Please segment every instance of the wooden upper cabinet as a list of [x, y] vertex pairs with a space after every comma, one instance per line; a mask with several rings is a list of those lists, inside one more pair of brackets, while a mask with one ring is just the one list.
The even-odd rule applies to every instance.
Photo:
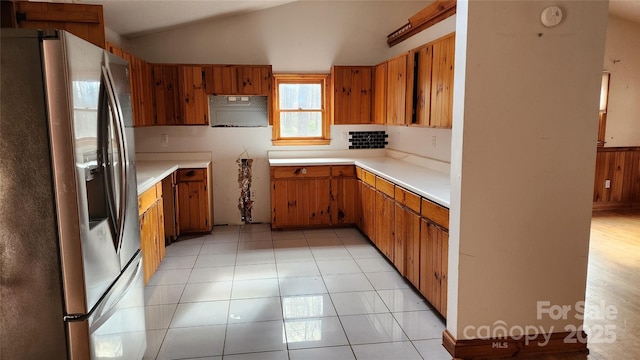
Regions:
[[182, 118], [180, 108], [179, 79], [179, 67], [176, 65], [170, 65], [152, 64], [152, 72], [154, 100], [154, 115], [155, 125], [178, 125], [182, 124]]
[[102, 48], [105, 48], [105, 32], [102, 5], [65, 4], [59, 3], [21, 1], [1, 1], [2, 5], [2, 27], [9, 27], [39, 29], [58, 29], [65, 30]]
[[266, 96], [270, 95], [272, 76], [272, 65], [204, 65], [205, 83], [205, 92], [209, 95], [250, 95]]
[[424, 126], [430, 126], [431, 106], [432, 71], [433, 53], [433, 45], [426, 45], [412, 50], [409, 56], [409, 66], [413, 73], [413, 85], [408, 93], [409, 100], [408, 105], [413, 111], [410, 118], [406, 120], [408, 124], [414, 124]]
[[133, 126], [143, 126], [154, 125], [153, 94], [152, 92], [153, 86], [151, 75], [151, 69], [149, 64], [143, 60], [109, 42], [106, 42], [106, 50], [117, 56], [121, 57], [129, 63], [131, 95], [132, 106]]
[[180, 70], [178, 74], [179, 78], [179, 92], [181, 101], [182, 123], [185, 125], [209, 125], [208, 112], [208, 99], [205, 90], [204, 79], [205, 75], [202, 66], [184, 66], [180, 66]]
[[387, 108], [387, 61], [375, 66], [374, 83], [374, 98], [373, 123], [378, 124], [386, 124]]
[[387, 92], [386, 123], [392, 125], [401, 125], [405, 124], [406, 112], [407, 75], [407, 64], [408, 54], [405, 53], [387, 61]]
[[433, 59], [431, 81], [431, 114], [430, 127], [452, 128], [453, 92], [454, 70], [455, 40], [455, 34], [451, 34], [433, 43]]
[[334, 124], [370, 124], [372, 120], [373, 90], [373, 68], [370, 66], [334, 66], [332, 68], [334, 112]]

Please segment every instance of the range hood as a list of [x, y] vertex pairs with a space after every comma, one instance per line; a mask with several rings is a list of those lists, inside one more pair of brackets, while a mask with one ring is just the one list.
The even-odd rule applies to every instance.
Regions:
[[211, 125], [213, 127], [264, 127], [268, 126], [268, 96], [217, 96], [209, 96], [209, 110]]

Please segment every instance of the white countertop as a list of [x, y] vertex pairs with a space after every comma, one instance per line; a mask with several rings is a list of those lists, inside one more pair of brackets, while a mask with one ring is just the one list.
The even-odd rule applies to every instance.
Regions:
[[149, 161], [137, 161], [136, 164], [137, 186], [138, 196], [150, 188], [158, 182], [162, 180], [178, 169], [183, 168], [206, 168], [210, 165], [210, 161], [184, 161], [164, 160], [158, 161], [153, 160]]
[[325, 165], [356, 165], [404, 188], [448, 208], [450, 205], [450, 178], [449, 174], [424, 167], [405, 161], [389, 157], [365, 157], [361, 158], [337, 157], [329, 158], [285, 158], [269, 159], [270, 166], [302, 166]]

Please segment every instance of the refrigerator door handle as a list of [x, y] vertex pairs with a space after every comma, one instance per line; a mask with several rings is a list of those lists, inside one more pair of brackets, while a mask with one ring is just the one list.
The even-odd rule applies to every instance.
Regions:
[[[118, 298], [114, 301], [108, 310], [101, 315], [97, 321], [92, 324], [92, 327], [97, 328], [109, 318], [111, 313], [115, 311], [115, 305], [119, 303], [122, 298], [127, 294], [134, 285], [136, 277], [138, 277], [142, 269], [142, 260], [140, 250], [130, 262], [127, 267], [137, 260], [136, 269], [134, 275], [129, 278], [125, 287], [125, 289], [118, 294]], [[85, 314], [67, 314], [63, 316], [63, 321], [68, 322], [86, 321], [97, 311], [102, 311], [104, 306], [108, 302], [111, 291], [122, 275], [122, 273], [100, 298], [94, 307]]]
[[115, 126], [115, 136], [117, 139], [117, 144], [119, 149], [118, 153], [119, 157], [118, 162], [120, 166], [120, 178], [118, 179], [120, 183], [120, 198], [119, 207], [117, 211], [117, 235], [116, 252], [122, 246], [125, 222], [125, 213], [127, 206], [128, 190], [127, 175], [129, 168], [127, 158], [126, 142], [124, 137], [123, 118], [119, 102], [115, 94], [111, 73], [107, 66], [102, 66], [102, 73], [110, 109], [112, 114], [113, 122]]

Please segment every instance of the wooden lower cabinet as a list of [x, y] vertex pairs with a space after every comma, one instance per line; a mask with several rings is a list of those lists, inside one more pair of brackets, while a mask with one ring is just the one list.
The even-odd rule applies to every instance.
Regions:
[[419, 290], [440, 314], [446, 317], [447, 305], [448, 257], [448, 244], [449, 236], [447, 231], [423, 218], [421, 221], [420, 232], [421, 236], [420, 247], [420, 283]]
[[145, 286], [156, 270], [165, 255], [164, 222], [164, 217], [162, 191], [162, 184], [158, 183], [148, 190], [139, 196], [138, 202], [139, 206], [140, 237], [144, 276]]
[[178, 213], [178, 224], [180, 233], [205, 233], [211, 231], [210, 213], [207, 169], [195, 169], [180, 169], [177, 171]]
[[394, 233], [394, 214], [395, 204], [394, 199], [377, 190], [375, 193], [375, 214], [376, 218], [375, 227], [375, 244], [379, 249], [389, 260], [393, 261], [394, 257], [395, 238]]
[[355, 177], [340, 177], [331, 179], [331, 193], [333, 205], [332, 208], [332, 223], [335, 224], [344, 225], [355, 224], [358, 211], [357, 193], [356, 189], [357, 185], [357, 181]]
[[400, 204], [396, 202], [395, 207], [395, 221], [394, 226], [395, 230], [394, 253], [393, 263], [401, 274], [407, 278], [414, 286], [419, 287], [420, 271], [420, 215]]
[[271, 167], [271, 198], [272, 214], [271, 225], [273, 229], [298, 228], [304, 228], [351, 225], [355, 224], [360, 216], [358, 210], [357, 199], [359, 198], [358, 183], [355, 176], [355, 166], [329, 166]]
[[362, 226], [360, 228], [366, 236], [376, 244], [376, 208], [375, 204], [376, 198], [376, 191], [374, 188], [362, 181], [358, 181], [361, 188]]
[[329, 178], [318, 178], [314, 179], [276, 179], [272, 181], [272, 227], [276, 228], [297, 227], [326, 226], [331, 225], [331, 207], [330, 186], [331, 182]]
[[448, 224], [449, 210], [367, 171], [362, 169], [357, 169], [358, 179], [356, 189], [356, 200], [360, 206], [356, 223], [360, 229], [393, 264], [401, 274], [419, 290], [440, 314], [446, 317], [448, 254]]

